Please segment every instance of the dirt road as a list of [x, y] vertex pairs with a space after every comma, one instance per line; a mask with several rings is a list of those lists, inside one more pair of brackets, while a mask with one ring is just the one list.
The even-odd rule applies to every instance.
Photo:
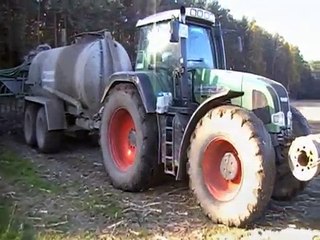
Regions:
[[[99, 147], [69, 138], [65, 139], [64, 148], [61, 153], [53, 155], [43, 155], [25, 145], [20, 130], [16, 130], [8, 134], [1, 136], [0, 145], [0, 192], [2, 198], [11, 203], [10, 208], [14, 217], [20, 225], [19, 231], [28, 232], [32, 235], [39, 234], [45, 239], [66, 239], [65, 234], [81, 239], [88, 238], [111, 239], [112, 236], [122, 236], [126, 238], [166, 239], [165, 236], [171, 239], [295, 239], [319, 239], [320, 233], [320, 177], [310, 183], [306, 190], [290, 202], [280, 202], [272, 201], [264, 216], [246, 229], [229, 228], [213, 224], [203, 215], [194, 198], [190, 193], [186, 183], [177, 183], [170, 180], [155, 188], [143, 193], [127, 193], [115, 189], [110, 185], [102, 163], [101, 153]], [[314, 132], [320, 132], [320, 124], [313, 122], [312, 126]], [[1, 207], [0, 209], [0, 225], [1, 223]]]
[[302, 101], [295, 101], [294, 100], [293, 105], [298, 108], [301, 113], [311, 122], [317, 124], [315, 125], [320, 125], [318, 124], [320, 121], [320, 101], [309, 100], [306, 100]]

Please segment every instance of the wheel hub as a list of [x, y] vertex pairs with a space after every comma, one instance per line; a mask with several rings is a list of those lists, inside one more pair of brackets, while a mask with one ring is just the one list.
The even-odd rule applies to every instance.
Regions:
[[234, 146], [230, 142], [226, 140], [222, 137], [217, 137], [209, 143], [204, 152], [203, 159], [202, 168], [203, 170], [204, 182], [209, 192], [213, 198], [219, 201], [229, 201], [237, 195], [242, 183], [242, 168], [240, 159]]
[[130, 148], [135, 148], [136, 146], [136, 133], [135, 129], [131, 129], [128, 136], [129, 144]]
[[108, 148], [110, 147], [111, 152], [113, 161], [120, 171], [125, 171], [134, 164], [135, 156], [136, 156], [137, 138], [134, 122], [130, 114], [126, 109], [120, 108], [115, 111], [112, 116], [108, 128], [108, 134], [107, 136], [109, 140], [108, 143]]
[[222, 158], [222, 160], [220, 166], [220, 172], [224, 179], [230, 181], [235, 179], [237, 175], [239, 166], [236, 158], [233, 153], [229, 152], [226, 152]]

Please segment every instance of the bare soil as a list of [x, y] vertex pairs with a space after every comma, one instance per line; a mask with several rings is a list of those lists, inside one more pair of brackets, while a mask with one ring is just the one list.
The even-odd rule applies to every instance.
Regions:
[[[269, 206], [263, 217], [245, 229], [229, 228], [219, 225], [214, 225], [205, 217], [188, 188], [187, 183], [174, 181], [169, 179], [161, 185], [142, 193], [132, 193], [124, 192], [114, 189], [110, 184], [103, 165], [99, 146], [93, 146], [86, 142], [67, 137], [64, 142], [62, 151], [58, 154], [44, 155], [25, 145], [21, 130], [21, 124], [16, 125], [12, 131], [6, 121], [5, 134], [0, 135], [0, 149], [13, 152], [36, 167], [39, 177], [54, 186], [54, 188], [45, 189], [9, 180], [0, 175], [0, 197], [8, 199], [16, 204], [16, 211], [36, 232], [45, 233], [66, 234], [74, 236], [88, 232], [93, 237], [109, 239], [113, 236], [127, 236], [124, 238], [143, 238], [166, 239], [159, 236], [165, 236], [172, 239], [290, 239], [319, 239], [320, 233], [320, 178], [314, 179], [302, 193], [291, 201], [285, 202], [271, 201]], [[312, 123], [313, 132], [320, 132], [320, 123]]]

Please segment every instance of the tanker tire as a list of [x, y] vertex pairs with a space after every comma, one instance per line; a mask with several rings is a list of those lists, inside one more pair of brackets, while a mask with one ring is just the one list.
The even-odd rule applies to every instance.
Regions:
[[[296, 196], [302, 191], [306, 188], [309, 182], [300, 181], [295, 178], [292, 173], [289, 166], [288, 161], [288, 155], [289, 147], [282, 149], [283, 159], [285, 160], [280, 161], [277, 167], [277, 171], [276, 182], [272, 198], [279, 201], [285, 201], [290, 200]], [[293, 133], [294, 137], [305, 136], [311, 134], [310, 126], [309, 125], [307, 119], [303, 116], [299, 110], [292, 106], [291, 105], [292, 119], [293, 129]]]
[[[161, 167], [158, 164], [158, 133], [156, 116], [153, 114], [147, 114], [145, 110], [138, 91], [132, 84], [119, 84], [112, 89], [106, 100], [103, 113], [100, 131], [100, 144], [102, 151], [103, 159], [106, 171], [110, 178], [112, 185], [116, 188], [126, 191], [135, 192], [144, 191], [158, 183], [157, 179], [164, 173], [160, 171]], [[114, 132], [111, 127], [113, 122], [118, 122], [113, 119], [113, 117], [119, 109], [126, 111], [131, 118], [134, 124], [136, 144], [134, 159], [132, 164], [124, 170], [119, 167], [113, 154], [115, 147], [112, 147], [111, 140], [113, 134], [113, 140], [114, 142], [117, 138], [120, 142], [122, 138], [117, 137], [116, 134], [120, 135], [121, 130], [126, 123], [124, 122], [118, 125], [119, 127], [118, 132]]]
[[25, 141], [28, 145], [32, 147], [36, 147], [37, 143], [36, 136], [36, 122], [37, 112], [39, 107], [35, 104], [27, 104], [24, 115], [24, 135]]
[[37, 144], [38, 148], [41, 153], [55, 153], [59, 151], [61, 145], [62, 135], [61, 131], [48, 131], [48, 127], [45, 110], [42, 106], [38, 111], [36, 121], [36, 134]]
[[[238, 107], [229, 105], [227, 106], [221, 106], [209, 111], [198, 123], [190, 139], [190, 146], [188, 150], [188, 164], [189, 184], [199, 203], [205, 214], [215, 223], [238, 227], [246, 225], [261, 215], [269, 203], [273, 189], [275, 177], [275, 155], [270, 136], [266, 130], [261, 120], [256, 117], [253, 113]], [[230, 151], [221, 150], [225, 145], [213, 143], [217, 151], [207, 152], [211, 145], [213, 138], [215, 142], [220, 138], [229, 141], [237, 153], [237, 157], [241, 167], [241, 176], [238, 180], [236, 191], [229, 197], [223, 193], [219, 196], [212, 193], [207, 186], [206, 176], [209, 177], [213, 185], [218, 183], [218, 178], [222, 177], [220, 172], [213, 173], [212, 168], [208, 171], [209, 175], [204, 172], [207, 155], [211, 165], [218, 159], [217, 154], [223, 154]], [[210, 177], [215, 174], [214, 180]], [[216, 156], [216, 160], [211, 156]]]

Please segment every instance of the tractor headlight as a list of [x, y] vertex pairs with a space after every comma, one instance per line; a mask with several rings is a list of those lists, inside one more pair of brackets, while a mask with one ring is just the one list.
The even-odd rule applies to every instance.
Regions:
[[278, 126], [283, 127], [285, 126], [285, 114], [282, 112], [277, 112], [279, 113], [272, 114], [271, 119], [272, 123]]

